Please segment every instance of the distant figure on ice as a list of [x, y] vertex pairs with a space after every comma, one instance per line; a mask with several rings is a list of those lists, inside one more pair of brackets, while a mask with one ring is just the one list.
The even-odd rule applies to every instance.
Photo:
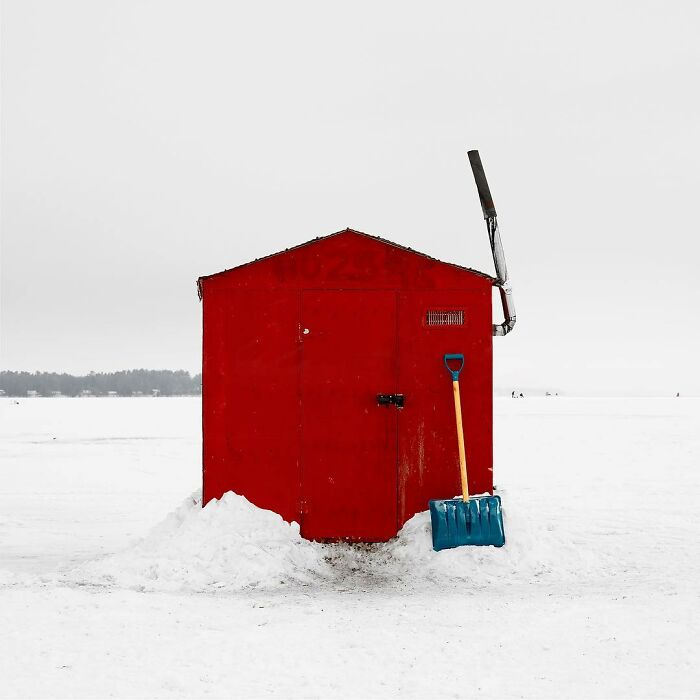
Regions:
[[515, 391], [512, 391], [511, 397], [514, 398], [515, 398]]
[[519, 395], [520, 398], [523, 398], [523, 394], [522, 391]]
[[680, 397], [680, 393], [678, 392], [677, 391], [676, 397]]

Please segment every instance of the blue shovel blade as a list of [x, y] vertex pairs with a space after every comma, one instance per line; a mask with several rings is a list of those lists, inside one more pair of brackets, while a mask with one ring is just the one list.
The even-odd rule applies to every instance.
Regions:
[[486, 496], [473, 498], [466, 502], [461, 498], [442, 500], [431, 500], [429, 504], [431, 516], [433, 547], [435, 551], [466, 545], [489, 545], [500, 547], [504, 545], [505, 540], [500, 496]]

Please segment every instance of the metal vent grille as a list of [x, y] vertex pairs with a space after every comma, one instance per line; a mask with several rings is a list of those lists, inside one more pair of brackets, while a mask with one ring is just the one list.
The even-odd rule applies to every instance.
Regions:
[[426, 326], [459, 326], [464, 325], [464, 310], [451, 310], [447, 311], [443, 310], [428, 310], [426, 313]]

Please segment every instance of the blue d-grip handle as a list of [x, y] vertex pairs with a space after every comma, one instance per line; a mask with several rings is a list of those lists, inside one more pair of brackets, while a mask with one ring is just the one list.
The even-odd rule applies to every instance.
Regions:
[[[461, 372], [464, 366], [464, 354], [444, 354], [444, 361], [446, 369], [450, 372], [453, 381], [458, 381]], [[460, 360], [461, 364], [457, 370], [453, 370], [448, 363], [451, 360]]]

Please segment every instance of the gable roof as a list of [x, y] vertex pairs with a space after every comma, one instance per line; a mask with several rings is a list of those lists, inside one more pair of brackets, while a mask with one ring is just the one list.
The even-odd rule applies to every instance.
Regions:
[[345, 235], [354, 235], [373, 240], [402, 251], [460, 270], [469, 272], [495, 283], [496, 279], [492, 276], [474, 269], [438, 259], [416, 250], [396, 243], [387, 239], [350, 228], [348, 228], [327, 235], [321, 236], [291, 247], [215, 273], [198, 277], [197, 283], [201, 299], [200, 283], [204, 280], [222, 275], [269, 259], [298, 249], [317, 244], [318, 242]]

